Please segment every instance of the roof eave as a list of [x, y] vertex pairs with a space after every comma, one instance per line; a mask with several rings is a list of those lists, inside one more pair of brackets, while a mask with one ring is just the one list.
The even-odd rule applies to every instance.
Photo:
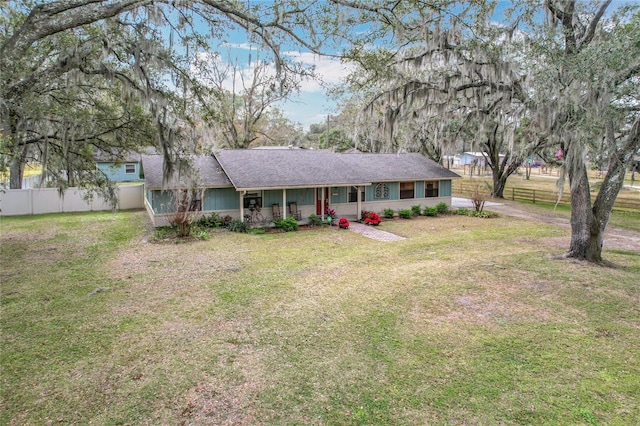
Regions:
[[235, 187], [239, 191], [250, 191], [271, 190], [294, 189], [316, 188], [337, 187], [364, 186], [369, 186], [373, 184], [370, 182], [357, 182], [355, 183], [341, 183], [319, 184], [290, 185], [282, 186], [251, 187]]

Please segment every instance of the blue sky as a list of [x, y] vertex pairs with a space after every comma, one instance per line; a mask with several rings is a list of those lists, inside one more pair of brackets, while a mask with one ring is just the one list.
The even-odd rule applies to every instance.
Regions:
[[[337, 113], [335, 102], [326, 95], [325, 89], [320, 82], [312, 79], [301, 81], [299, 93], [292, 95], [291, 100], [277, 105], [289, 119], [300, 124], [307, 130], [310, 124], [324, 122], [328, 114], [333, 114]], [[313, 66], [317, 75], [328, 85], [339, 84], [353, 67], [342, 63], [338, 59], [319, 56], [311, 53], [290, 50], [283, 53], [288, 57], [307, 66]], [[242, 42], [237, 43], [229, 43], [225, 44], [226, 51], [219, 52], [222, 60], [229, 59], [234, 60], [243, 65], [245, 73], [249, 73], [255, 64], [249, 63], [249, 53], [253, 59], [262, 57], [267, 58], [266, 51], [261, 55], [258, 47]], [[275, 67], [271, 70], [275, 75]], [[242, 35], [236, 37], [241, 40]]]

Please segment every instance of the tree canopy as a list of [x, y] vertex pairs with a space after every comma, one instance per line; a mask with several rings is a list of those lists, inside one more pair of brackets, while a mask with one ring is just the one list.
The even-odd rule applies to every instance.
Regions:
[[[227, 138], [226, 146], [247, 147], [257, 140], [275, 140], [269, 129], [293, 129], [269, 106], [295, 91], [300, 78], [314, 73], [284, 54], [286, 48], [336, 56], [359, 66], [349, 78], [340, 129], [328, 125], [316, 144], [345, 150], [352, 145], [372, 151], [416, 150], [435, 159], [461, 145], [484, 151], [493, 172], [493, 196], [501, 197], [505, 181], [530, 154], [561, 151], [572, 199], [572, 239], [569, 256], [600, 261], [604, 232], [615, 199], [622, 186], [625, 171], [640, 148], [640, 16], [634, 6], [612, 6], [611, 0], [597, 2], [520, 0], [509, 5], [490, 1], [293, 0], [230, 2], [207, 0], [119, 0], [108, 2], [84, 0], [61, 0], [45, 2], [24, 1], [2, 4], [0, 19], [0, 123], [2, 164], [11, 168], [11, 187], [18, 187], [24, 163], [31, 157], [44, 162], [47, 170], [61, 185], [99, 179], [87, 165], [93, 148], [117, 154], [127, 149], [152, 145], [165, 155], [166, 176], [180, 166], [181, 153], [197, 150], [208, 119]], [[212, 68], [210, 62], [197, 63], [198, 54], [217, 52], [229, 32], [243, 31], [250, 42], [260, 46], [261, 56], [241, 92], [223, 87], [220, 79], [226, 70]], [[593, 203], [587, 173], [587, 154], [609, 169]], [[266, 125], [264, 117], [272, 117], [274, 126]], [[352, 128], [350, 139], [341, 131]]]
[[[45, 2], [22, 1], [1, 5], [0, 66], [4, 74], [0, 85], [0, 122], [3, 163], [11, 169], [11, 187], [19, 187], [23, 164], [31, 157], [48, 164], [54, 153], [64, 153], [59, 159], [68, 163], [81, 157], [67, 155], [77, 143], [88, 143], [109, 152], [107, 139], [123, 141], [115, 135], [123, 129], [132, 112], [153, 125], [151, 139], [138, 140], [138, 145], [153, 144], [166, 156], [167, 176], [181, 157], [179, 153], [194, 145], [193, 102], [205, 100], [211, 88], [191, 73], [196, 52], [215, 51], [229, 31], [244, 31], [249, 41], [258, 44], [274, 66], [275, 72], [266, 86], [274, 98], [287, 95], [292, 89], [292, 76], [310, 72], [282, 53], [282, 48], [302, 48], [316, 52], [329, 46], [329, 36], [316, 30], [319, 15], [330, 16], [325, 11], [333, 5], [310, 1], [245, 2], [221, 2], [208, 0], [176, 1], [122, 0], [107, 3], [83, 0], [60, 0]], [[109, 121], [112, 127], [101, 129], [97, 138], [85, 125], [96, 110], [87, 97], [104, 103], [106, 99], [117, 100], [120, 110], [112, 109]], [[260, 116], [262, 107], [249, 103], [247, 118]], [[66, 118], [61, 122], [50, 112], [55, 108]], [[65, 91], [66, 102], [60, 102], [61, 91]], [[251, 125], [244, 128], [251, 140]], [[325, 29], [333, 23], [327, 21]]]
[[[571, 183], [572, 211], [572, 241], [568, 256], [600, 261], [604, 230], [616, 196], [622, 186], [625, 170], [640, 147], [638, 136], [640, 101], [640, 44], [638, 34], [639, 14], [631, 7], [611, 8], [610, 0], [592, 3], [548, 0], [542, 4], [531, 1], [516, 2], [497, 17], [497, 2], [359, 2], [343, 1], [339, 3], [364, 11], [376, 23], [375, 28], [388, 35], [387, 44], [377, 49], [353, 49], [349, 58], [360, 66], [349, 79], [350, 89], [358, 96], [365, 93], [362, 111], [368, 132], [379, 139], [378, 150], [420, 149], [419, 142], [427, 140], [434, 148], [446, 148], [471, 135], [471, 145], [485, 152], [494, 177], [493, 196], [501, 197], [506, 179], [526, 158], [535, 153], [562, 150], [566, 175]], [[608, 165], [607, 175], [592, 204], [585, 158], [595, 147]], [[371, 128], [381, 129], [383, 135], [372, 133]], [[412, 133], [416, 126], [423, 133]]]

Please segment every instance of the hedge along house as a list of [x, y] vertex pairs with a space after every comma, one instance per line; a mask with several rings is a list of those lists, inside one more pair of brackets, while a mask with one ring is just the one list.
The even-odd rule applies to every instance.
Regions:
[[[236, 218], [244, 218], [250, 206], [259, 205], [265, 218], [271, 220], [272, 206], [277, 203], [283, 218], [291, 216], [289, 204], [293, 203], [303, 219], [315, 214], [324, 218], [326, 206], [332, 208], [338, 216], [359, 217], [363, 210], [379, 212], [389, 208], [396, 210], [408, 208], [414, 205], [432, 206], [442, 202], [451, 205], [451, 181], [459, 176], [419, 154], [372, 154], [354, 153], [344, 154], [320, 150], [286, 149], [266, 149], [262, 150], [222, 150], [215, 152], [213, 156], [201, 157], [196, 161], [196, 170], [200, 177], [199, 187], [202, 195], [201, 203], [202, 213], [214, 212]], [[155, 226], [165, 226], [170, 204], [171, 185], [162, 185], [162, 159], [158, 156], [153, 161], [143, 156], [143, 164], [146, 182], [146, 205]]]

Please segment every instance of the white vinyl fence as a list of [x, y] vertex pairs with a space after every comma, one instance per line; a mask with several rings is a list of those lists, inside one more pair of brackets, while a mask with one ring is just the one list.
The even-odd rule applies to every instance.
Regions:
[[[50, 213], [94, 211], [112, 210], [111, 205], [101, 197], [95, 194], [92, 201], [87, 201], [83, 198], [87, 191], [79, 188], [70, 188], [65, 191], [64, 196], [60, 197], [57, 188], [42, 188], [40, 189], [17, 189], [0, 191], [0, 216], [27, 215]], [[118, 186], [117, 191], [118, 200], [117, 207], [120, 210], [144, 208], [144, 189], [143, 184], [136, 185]]]

